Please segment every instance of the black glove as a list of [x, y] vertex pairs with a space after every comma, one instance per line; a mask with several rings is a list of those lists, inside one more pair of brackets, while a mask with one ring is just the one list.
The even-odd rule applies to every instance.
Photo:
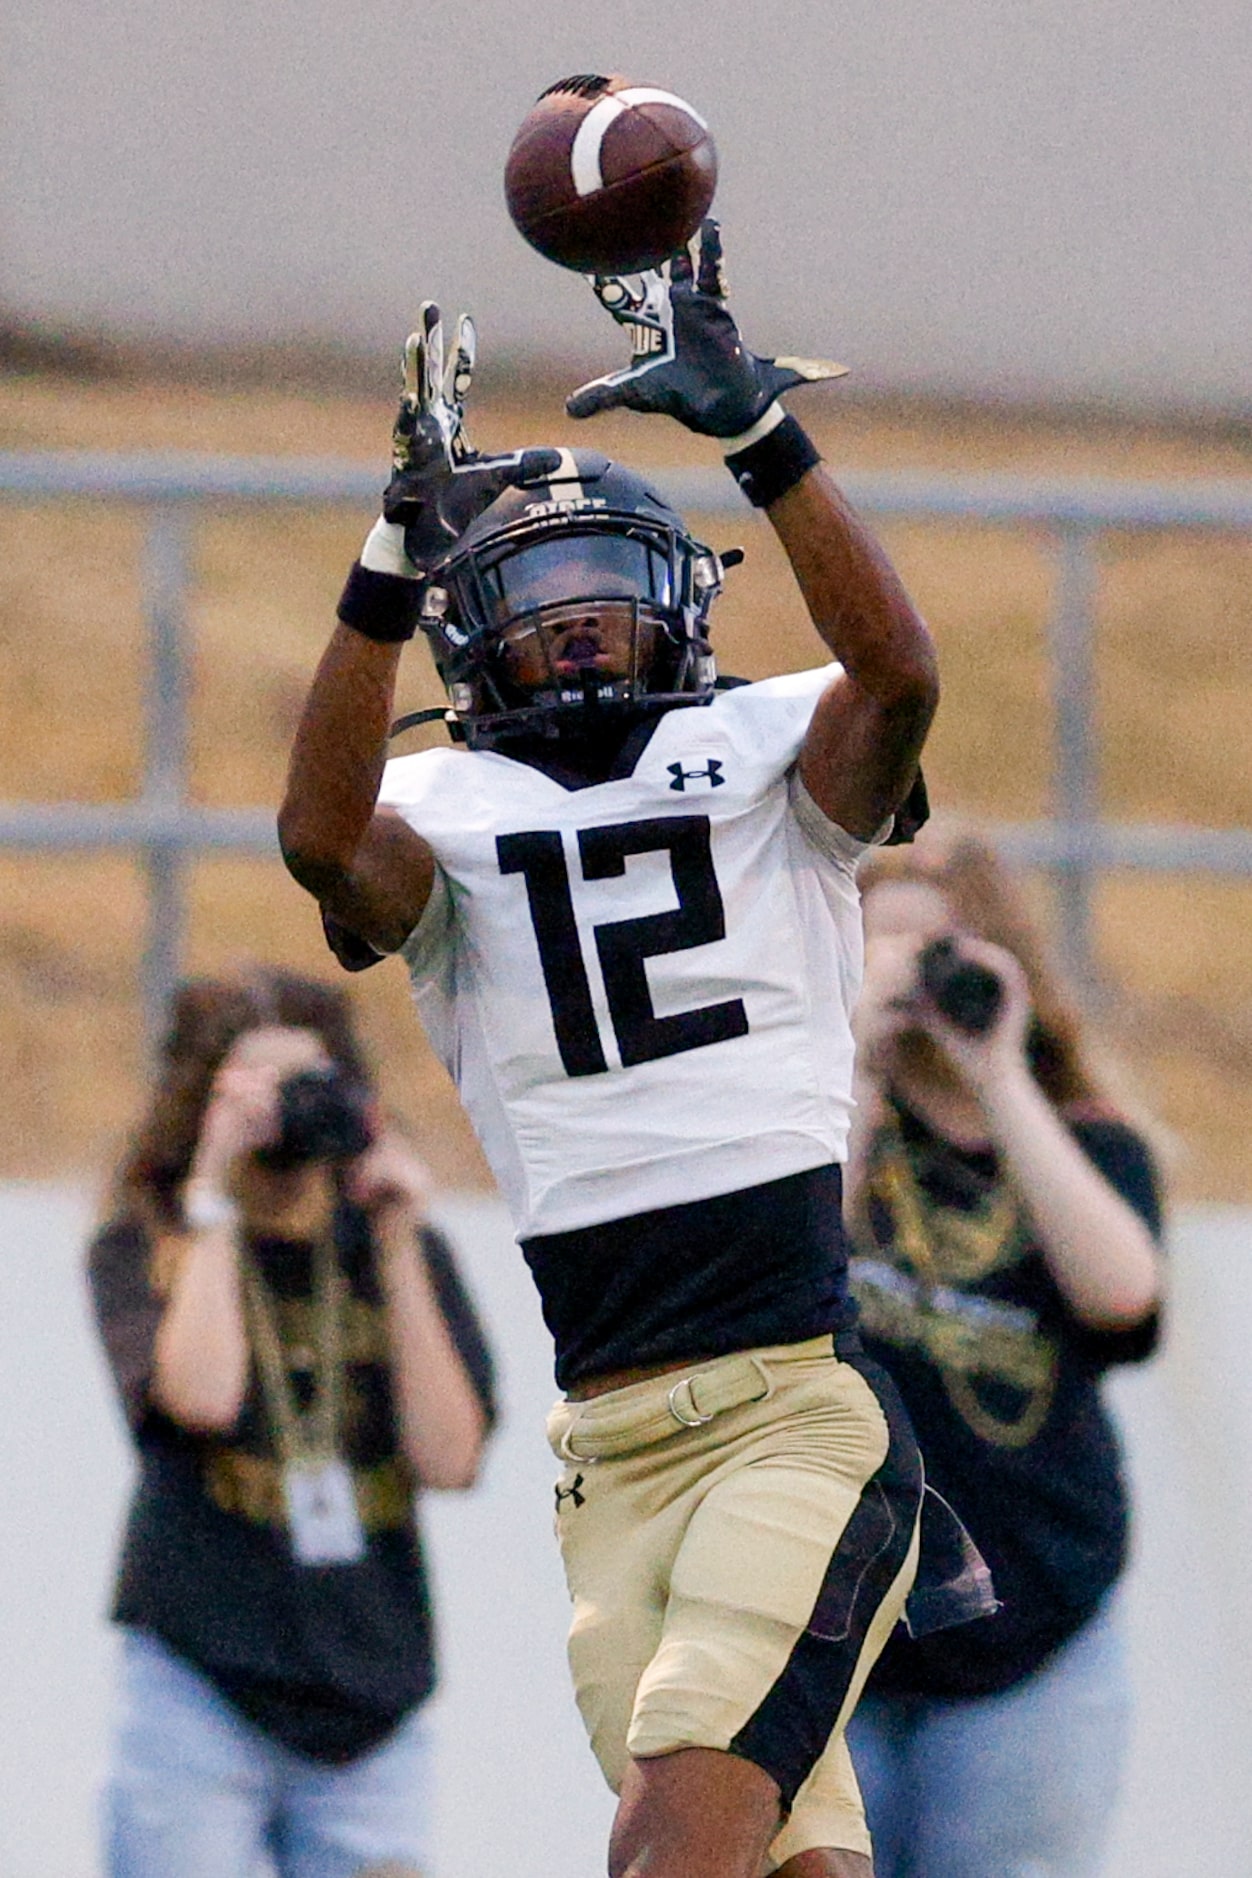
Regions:
[[844, 376], [847, 369], [830, 361], [793, 358], [764, 359], [748, 350], [726, 305], [720, 229], [716, 221], [706, 218], [700, 230], [697, 268], [687, 248], [679, 249], [662, 270], [631, 276], [594, 278], [594, 292], [613, 317], [631, 333], [633, 364], [579, 387], [565, 402], [570, 417], [583, 418], [614, 408], [669, 415], [694, 432], [730, 441], [740, 441], [772, 407], [780, 394], [802, 383]]
[[545, 469], [557, 468], [556, 452], [536, 450], [484, 457], [470, 447], [464, 431], [464, 403], [472, 381], [476, 355], [476, 333], [472, 320], [464, 313], [458, 319], [452, 356], [445, 371], [441, 314], [435, 302], [424, 302], [421, 311], [421, 326], [405, 343], [404, 391], [392, 436], [393, 473], [383, 496], [383, 523], [403, 529], [403, 549], [413, 574], [421, 575], [454, 543], [469, 525], [508, 485], [541, 477]]
[[392, 476], [383, 495], [383, 512], [369, 533], [339, 601], [338, 619], [367, 637], [386, 642], [408, 640], [415, 631], [426, 574], [445, 551], [506, 487], [518, 482], [539, 481], [558, 467], [559, 457], [555, 450], [534, 449], [485, 458], [470, 448], [464, 432], [464, 402], [471, 383], [476, 355], [476, 336], [472, 320], [464, 314], [458, 319], [452, 359], [445, 371], [442, 323], [439, 306], [429, 301], [422, 304], [419, 329], [407, 338], [404, 356], [404, 391], [392, 438]]

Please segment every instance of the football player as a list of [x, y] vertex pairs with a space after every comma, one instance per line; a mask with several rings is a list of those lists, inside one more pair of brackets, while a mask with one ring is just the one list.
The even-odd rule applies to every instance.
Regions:
[[[463, 434], [474, 330], [461, 320], [446, 373], [439, 311], [429, 304], [411, 342], [385, 509], [352, 570], [297, 733], [279, 828], [288, 867], [320, 903], [330, 943], [350, 968], [401, 953], [432, 1043], [452, 1074], [509, 1206], [554, 1339], [560, 1397], [547, 1429], [559, 1459], [558, 1522], [573, 1605], [570, 1657], [578, 1701], [600, 1764], [620, 1799], [609, 1852], [612, 1878], [866, 1877], [871, 1850], [842, 1732], [872, 1661], [901, 1612], [914, 1574], [923, 1479], [913, 1437], [890, 1382], [861, 1355], [846, 1287], [839, 1184], [851, 1103], [851, 1011], [862, 969], [856, 862], [920, 796], [918, 761], [939, 691], [932, 641], [883, 552], [834, 484], [780, 393], [841, 368], [750, 353], [724, 301], [718, 230], [707, 223], [697, 247], [648, 277], [595, 283], [600, 299], [632, 335], [632, 364], [572, 395], [573, 417], [617, 406], [663, 413], [718, 442], [732, 475], [777, 531], [830, 661], [801, 673], [719, 690], [708, 624], [726, 566], [643, 479], [592, 451], [559, 449], [480, 457]], [[446, 686], [455, 748], [385, 760], [402, 645], [421, 627]]]

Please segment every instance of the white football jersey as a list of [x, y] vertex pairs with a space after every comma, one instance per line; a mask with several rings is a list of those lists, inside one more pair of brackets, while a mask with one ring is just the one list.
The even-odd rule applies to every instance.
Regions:
[[492, 751], [432, 750], [388, 762], [380, 796], [427, 841], [439, 861], [435, 890], [404, 950], [418, 1007], [434, 1047], [455, 1081], [522, 1238], [576, 1228], [733, 1191], [844, 1159], [851, 1103], [851, 1014], [863, 966], [855, 864], [867, 846], [826, 821], [799, 782], [794, 766], [818, 697], [841, 668], [835, 665], [720, 692], [709, 706], [671, 709], [659, 722], [629, 776], [571, 790], [538, 769]]

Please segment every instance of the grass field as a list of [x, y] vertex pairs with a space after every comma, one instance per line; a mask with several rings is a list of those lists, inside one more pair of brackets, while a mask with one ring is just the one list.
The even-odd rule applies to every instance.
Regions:
[[[1098, 673], [1102, 800], [1110, 816], [1226, 827], [1252, 822], [1252, 540], [1165, 534], [1111, 539], [1102, 560]], [[134, 1116], [144, 1077], [135, 978], [144, 911], [139, 870], [125, 859], [8, 856], [0, 856], [0, 1177], [92, 1174], [106, 1167]], [[103, 802], [136, 792], [142, 732], [137, 515], [82, 503], [0, 509], [0, 798]], [[1252, 1200], [1252, 885], [1128, 874], [1106, 881], [1098, 897], [1099, 954], [1111, 993], [1103, 1021], [1141, 1094], [1175, 1139], [1175, 1190], [1186, 1198]], [[193, 786], [200, 800], [217, 805], [275, 804], [299, 703], [368, 515], [221, 509], [206, 516], [195, 538]], [[926, 762], [934, 798], [976, 816], [1030, 820], [1046, 813], [1050, 754], [1045, 628], [1052, 576], [1044, 546], [1025, 532], [907, 525], [882, 531], [939, 640], [946, 690]], [[165, 449], [344, 457], [383, 467], [392, 409], [389, 384], [374, 398], [15, 373], [0, 377], [0, 449]], [[1252, 442], [1128, 424], [862, 406], [814, 392], [803, 408], [834, 467], [1106, 475], [1168, 479], [1252, 474]], [[194, 869], [189, 967], [200, 971], [258, 953], [330, 976], [312, 907], [276, 865], [221, 859]], [[411, 1016], [402, 969], [394, 965], [354, 982], [367, 1035], [381, 1052], [388, 1097], [411, 1118], [437, 1177], [462, 1188], [488, 1179], [453, 1095]], [[715, 544], [744, 543], [750, 554], [720, 606], [715, 634], [723, 668], [751, 677], [805, 666], [821, 653], [766, 526], [745, 512], [742, 524], [708, 523]], [[623, 417], [572, 426], [553, 391], [528, 402], [498, 394], [481, 400], [473, 435], [486, 446], [582, 440], [643, 465], [709, 462], [710, 450], [670, 425]], [[413, 651], [404, 678], [404, 706], [438, 701], [424, 653]], [[1046, 883], [1032, 885], [1046, 915]]]

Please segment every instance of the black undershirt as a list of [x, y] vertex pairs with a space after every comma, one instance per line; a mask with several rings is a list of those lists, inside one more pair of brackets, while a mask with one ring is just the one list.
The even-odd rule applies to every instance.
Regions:
[[856, 1319], [846, 1284], [847, 1253], [841, 1220], [841, 1167], [831, 1164], [736, 1192], [620, 1218], [604, 1224], [522, 1240], [522, 1249], [539, 1291], [543, 1313], [556, 1345], [556, 1381], [562, 1390], [617, 1370], [799, 1341], [849, 1328]]
[[636, 712], [617, 711], [611, 721], [608, 710], [602, 713], [603, 721], [582, 735], [566, 728], [558, 736], [548, 737], [532, 732], [497, 738], [493, 748], [497, 754], [539, 770], [570, 792], [631, 776], [664, 713], [654, 712], [641, 716]]

